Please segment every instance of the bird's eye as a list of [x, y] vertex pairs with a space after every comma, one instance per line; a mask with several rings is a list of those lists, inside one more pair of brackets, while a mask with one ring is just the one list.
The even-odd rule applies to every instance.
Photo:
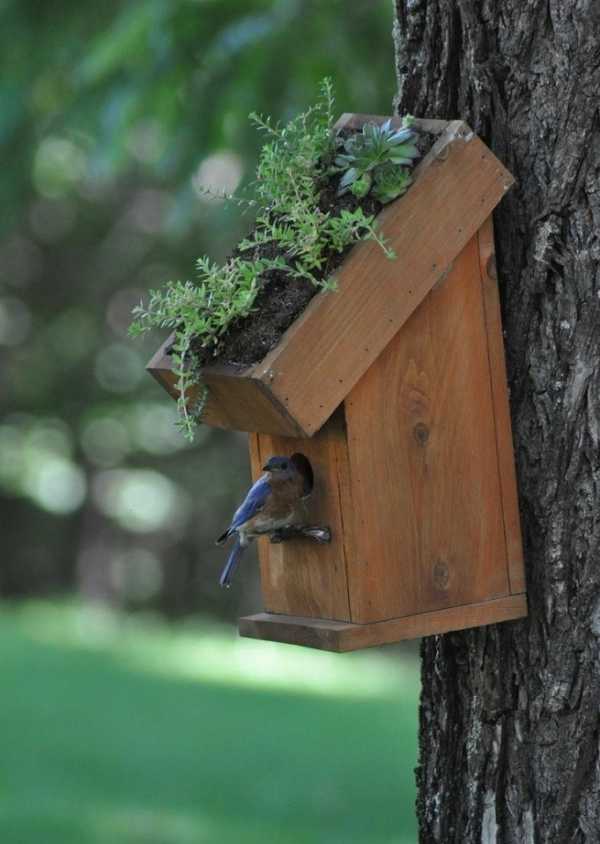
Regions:
[[288, 469], [288, 463], [285, 461], [284, 460], [281, 464], [281, 469], [285, 471], [286, 470]]

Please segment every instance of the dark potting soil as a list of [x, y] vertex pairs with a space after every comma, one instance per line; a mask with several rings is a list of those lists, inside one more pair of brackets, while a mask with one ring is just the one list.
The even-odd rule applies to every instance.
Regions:
[[[261, 287], [255, 301], [252, 313], [232, 324], [220, 340], [216, 355], [212, 349], [192, 348], [201, 365], [218, 364], [243, 369], [263, 359], [275, 346], [283, 334], [303, 311], [311, 300], [321, 290], [307, 280], [291, 278], [285, 271], [271, 270], [264, 273], [261, 279]], [[360, 200], [349, 193], [339, 197], [337, 193], [339, 176], [326, 181], [320, 193], [319, 208], [336, 216], [343, 210], [355, 210], [359, 205], [366, 215], [377, 215], [383, 206], [376, 200], [368, 196]], [[280, 254], [275, 243], [260, 244], [252, 251], [244, 253], [249, 258], [273, 258]], [[342, 262], [352, 246], [340, 253], [330, 253], [322, 274], [323, 279], [329, 277]], [[417, 141], [421, 154], [425, 153], [432, 144], [432, 136], [420, 132]], [[240, 253], [234, 252], [232, 257]]]

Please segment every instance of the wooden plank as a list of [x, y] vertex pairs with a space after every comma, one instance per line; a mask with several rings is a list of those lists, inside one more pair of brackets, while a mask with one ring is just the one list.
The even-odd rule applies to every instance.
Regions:
[[345, 404], [356, 536], [356, 554], [349, 559], [351, 621], [362, 623], [404, 616], [501, 597], [509, 592], [502, 505], [479, 264], [478, 242], [476, 234], [457, 258], [445, 281], [433, 290], [349, 395]]
[[363, 242], [354, 247], [338, 273], [338, 291], [334, 294], [319, 294], [288, 330], [278, 345], [264, 360], [256, 373], [304, 432], [310, 435], [318, 430], [375, 360], [477, 230], [512, 183], [511, 175], [463, 122], [449, 124], [419, 168], [414, 185], [406, 195], [385, 208], [378, 217], [379, 226], [398, 256], [397, 260], [389, 260], [374, 242]]
[[307, 522], [331, 527], [332, 541], [327, 545], [320, 545], [305, 538], [273, 545], [265, 539], [258, 540], [262, 588], [265, 607], [271, 612], [346, 620], [350, 619], [346, 562], [351, 528], [348, 523], [351, 518], [352, 510], [347, 472], [348, 459], [345, 439], [343, 415], [338, 412], [317, 435], [309, 440], [304, 440], [260, 434], [256, 435], [251, 453], [254, 478], [260, 474], [260, 468], [273, 455], [289, 455], [300, 451], [310, 460], [315, 478], [315, 487], [307, 503]]
[[170, 358], [167, 353], [174, 340], [174, 334], [171, 334], [160, 346], [147, 365], [146, 369], [153, 378], [176, 400], [178, 399], [178, 391], [175, 385], [177, 380], [172, 371], [172, 367]]
[[496, 275], [493, 224], [491, 215], [479, 230], [478, 241], [485, 317], [487, 330], [491, 380], [496, 426], [497, 449], [503, 506], [510, 588], [513, 593], [522, 592], [526, 589], [515, 463], [513, 448], [500, 305]]
[[[261, 430], [270, 433], [300, 437], [306, 435], [285, 409], [265, 386], [261, 379], [254, 377], [254, 366], [240, 372], [227, 367], [212, 366], [203, 371], [204, 382], [209, 389], [208, 399], [201, 419], [205, 424], [230, 430], [247, 431]], [[174, 399], [178, 399], [177, 379], [172, 370], [172, 363], [167, 351], [174, 342], [174, 334], [171, 334], [160, 347], [145, 368]], [[194, 405], [199, 393], [199, 387], [192, 387], [187, 393], [189, 405]]]
[[261, 461], [260, 451], [259, 436], [257, 433], [251, 433], [248, 435], [248, 439], [251, 474], [253, 483], [263, 474], [262, 466], [265, 465]]
[[518, 594], [485, 602], [457, 607], [364, 625], [264, 613], [241, 618], [238, 623], [241, 636], [338, 652], [346, 652], [415, 638], [517, 619], [527, 616], [527, 602], [525, 594]]
[[232, 430], [245, 431], [259, 431], [293, 437], [302, 436], [304, 432], [268, 388], [259, 380], [247, 374], [243, 375], [216, 371], [206, 367], [202, 374], [203, 380], [209, 390], [209, 398], [203, 416], [203, 421], [207, 424]]

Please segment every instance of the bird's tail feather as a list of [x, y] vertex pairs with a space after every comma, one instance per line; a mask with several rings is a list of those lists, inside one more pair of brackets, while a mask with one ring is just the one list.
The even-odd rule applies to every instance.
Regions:
[[221, 587], [229, 588], [233, 573], [244, 550], [239, 537], [237, 537], [226, 564], [223, 570], [219, 581]]
[[215, 542], [216, 545], [222, 545], [230, 535], [230, 528], [228, 528], [224, 533], [219, 536]]

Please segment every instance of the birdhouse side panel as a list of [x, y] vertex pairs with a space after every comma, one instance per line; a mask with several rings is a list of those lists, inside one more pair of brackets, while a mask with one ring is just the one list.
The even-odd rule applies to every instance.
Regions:
[[345, 401], [357, 543], [356, 557], [348, 562], [352, 621], [366, 623], [494, 599], [509, 594], [507, 563], [493, 405], [479, 263], [478, 241], [475, 235], [459, 255], [444, 281], [433, 289]]
[[223, 372], [217, 372], [213, 369], [203, 373], [203, 380], [208, 389], [208, 399], [203, 415], [203, 423], [231, 430], [246, 431], [260, 431], [287, 436], [298, 437], [304, 435], [301, 429], [265, 387], [259, 379], [254, 377], [250, 369], [246, 375]]
[[496, 427], [498, 458], [503, 505], [509, 577], [511, 592], [516, 594], [525, 592], [526, 587], [516, 472], [512, 433], [499, 294], [496, 271], [493, 223], [491, 215], [478, 232], [479, 255], [490, 364], [490, 368]]
[[261, 434], [250, 435], [253, 478], [258, 477], [265, 462], [272, 455], [290, 456], [299, 451], [310, 461], [314, 474], [314, 489], [306, 502], [307, 524], [330, 527], [332, 535], [331, 544], [318, 544], [309, 539], [298, 538], [272, 545], [267, 538], [258, 540], [262, 591], [265, 608], [268, 612], [299, 616], [349, 621], [350, 617], [346, 559], [348, 554], [352, 529], [349, 523], [352, 512], [348, 474], [348, 457], [342, 413], [337, 413], [312, 439], [298, 439]]

